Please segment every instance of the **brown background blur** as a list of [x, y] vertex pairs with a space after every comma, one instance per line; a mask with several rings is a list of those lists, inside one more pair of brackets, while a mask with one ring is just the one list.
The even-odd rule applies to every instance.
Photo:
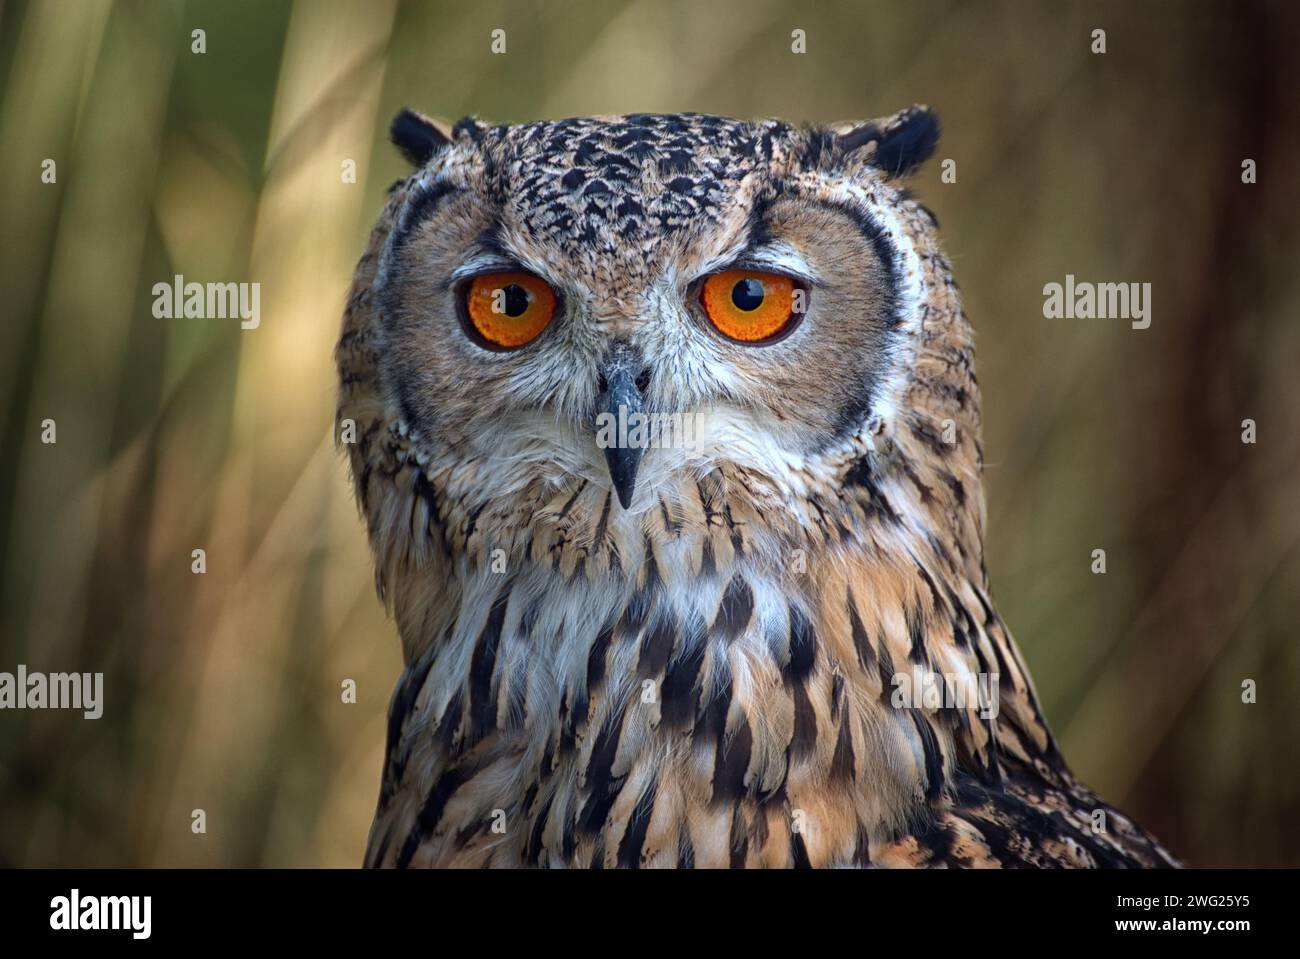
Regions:
[[[0, 471], [0, 670], [104, 671], [104, 718], [55, 711], [0, 713], [0, 865], [358, 865], [378, 787], [385, 707], [400, 667], [397, 639], [374, 596], [368, 548], [330, 432], [334, 403], [333, 347], [350, 272], [388, 185], [404, 171], [384, 132], [398, 106], [505, 121], [584, 114], [679, 110], [824, 121], [874, 117], [920, 101], [939, 110], [946, 136], [913, 186], [937, 213], [978, 336], [989, 502], [988, 559], [996, 597], [1032, 668], [1049, 718], [1075, 770], [1196, 866], [1300, 864], [1300, 653], [1296, 640], [1300, 587], [1300, 128], [1297, 5], [1244, 3], [684, 2], [0, 2], [0, 425], [4, 456]], [[1042, 287], [1070, 273], [1081, 280], [1153, 283], [1153, 326], [1137, 332], [1124, 320], [1044, 320]], [[261, 282], [261, 328], [241, 332], [237, 320], [155, 320], [150, 288], [178, 272], [188, 280]], [[507, 54], [488, 52], [492, 29], [507, 30]], [[193, 548], [207, 549], [208, 573], [190, 573]], [[1107, 30], [1107, 53], [1089, 52], [1092, 28]], [[39, 442], [43, 419], [57, 421], [57, 446]], [[957, 183], [940, 183], [941, 159], [957, 160]], [[1089, 571], [1094, 548], [1107, 549], [1107, 575]], [[1241, 183], [1242, 159], [1258, 162], [1258, 184]], [[1258, 444], [1240, 442], [1245, 417], [1258, 421]], [[340, 683], [357, 680], [359, 703], [341, 703]], [[792, 29], [807, 31], [807, 54], [790, 53]], [[57, 184], [39, 182], [44, 158], [57, 160]], [[1240, 703], [1245, 678], [1258, 682], [1258, 704]], [[207, 835], [190, 832], [194, 808], [207, 811]], [[207, 53], [191, 53], [192, 29], [206, 29]], [[340, 182], [343, 160], [356, 160], [358, 183]]]

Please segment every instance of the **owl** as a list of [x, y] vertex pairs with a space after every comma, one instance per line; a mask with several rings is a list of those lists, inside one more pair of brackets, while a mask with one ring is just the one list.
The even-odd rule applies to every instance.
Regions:
[[1074, 779], [1048, 730], [1025, 664], [991, 598], [985, 561], [980, 408], [969, 325], [932, 215], [902, 184], [936, 147], [939, 123], [926, 107], [913, 107], [881, 120], [816, 127], [688, 114], [618, 116], [492, 125], [470, 117], [450, 126], [408, 110], [397, 115], [391, 136], [414, 170], [393, 186], [352, 282], [337, 350], [339, 427], [374, 558], [378, 594], [397, 624], [406, 665], [391, 697], [382, 783], [365, 861], [371, 867], [1158, 867], [1178, 864], [1151, 836]]

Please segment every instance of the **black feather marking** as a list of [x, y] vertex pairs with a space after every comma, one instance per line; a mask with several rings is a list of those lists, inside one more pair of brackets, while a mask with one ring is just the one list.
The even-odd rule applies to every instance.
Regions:
[[682, 869], [694, 869], [695, 865], [693, 844], [690, 837], [689, 831], [683, 823], [680, 834], [677, 868]]
[[941, 612], [944, 610], [944, 604], [941, 595], [933, 578], [923, 565], [918, 564], [917, 569], [922, 578], [929, 588], [932, 596], [934, 607]]
[[885, 702], [891, 701], [891, 689], [896, 683], [896, 673], [892, 658], [889, 653], [883, 634], [877, 651], [879, 663], [879, 670], [882, 687], [881, 696]]
[[[399, 252], [413, 234], [425, 223], [434, 217], [444, 199], [460, 194], [462, 190], [447, 180], [440, 179], [410, 196], [392, 241], [394, 251]], [[386, 310], [390, 310], [391, 304], [386, 300], [380, 305]]]
[[927, 783], [925, 795], [928, 800], [937, 799], [943, 786], [944, 768], [943, 756], [934, 732], [928, 721], [917, 711], [909, 710], [922, 744], [925, 760]]
[[868, 492], [869, 501], [866, 507], [869, 514], [895, 525], [900, 522], [900, 518], [880, 489], [873, 469], [868, 457], [864, 455], [856, 460], [844, 476], [844, 484], [861, 487]]
[[671, 614], [665, 611], [661, 611], [652, 627], [644, 635], [639, 656], [638, 672], [642, 678], [656, 677], [663, 671], [673, 650], [676, 637], [676, 624]]
[[478, 519], [487, 503], [482, 503], [471, 508], [467, 516], [464, 534], [464, 539], [468, 542], [472, 537], [476, 531]]
[[817, 734], [816, 715], [804, 684], [794, 684], [791, 692], [794, 704], [794, 722], [790, 750], [792, 759], [803, 759], [811, 754], [815, 745]]
[[652, 598], [654, 590], [648, 578], [646, 585], [635, 592], [629, 599], [618, 626], [620, 637], [636, 636], [645, 625], [652, 607]]
[[585, 691], [578, 692], [571, 707], [568, 702], [569, 692], [566, 688], [561, 707], [561, 722], [559, 742], [559, 751], [560, 755], [566, 755], [576, 747], [577, 731], [580, 725], [584, 729], [587, 721], [589, 705]]
[[445, 751], [454, 756], [459, 754], [461, 750], [461, 744], [457, 740], [463, 709], [463, 698], [461, 690], [457, 690], [450, 698], [446, 707], [439, 719], [438, 728], [438, 736]]
[[673, 662], [661, 684], [661, 720], [667, 729], [681, 728], [693, 719], [698, 703], [698, 679], [705, 656], [705, 643], [696, 642]]
[[390, 704], [385, 755], [388, 759], [389, 767], [383, 786], [381, 804], [393, 793], [403, 777], [408, 751], [402, 750], [398, 756], [393, 751], [399, 747], [403, 725], [410, 714], [427, 677], [433, 662], [433, 655], [426, 655], [423, 659], [405, 669]]
[[870, 852], [870, 843], [868, 833], [860, 827], [858, 831], [855, 849], [853, 856], [854, 864], [860, 867], [868, 867], [871, 865]]
[[717, 741], [712, 799], [714, 803], [737, 800], [745, 794], [744, 780], [749, 763], [752, 746], [752, 732], [743, 714], [739, 724], [729, 740], [724, 731]]
[[460, 767], [453, 767], [442, 775], [433, 786], [421, 809], [413, 829], [407, 836], [396, 862], [397, 868], [407, 868], [421, 845], [433, 832], [440, 820], [448, 802], [457, 789], [470, 778], [469, 771]]
[[524, 857], [527, 862], [536, 864], [543, 848], [543, 838], [554, 797], [554, 793], [546, 799], [535, 821], [527, 844], [525, 848]]
[[731, 869], [744, 869], [748, 850], [748, 835], [741, 806], [737, 805], [733, 810], [730, 832], [730, 859], [729, 864]]
[[521, 812], [525, 817], [529, 815], [537, 796], [539, 783], [535, 782], [530, 785], [525, 794], [521, 807]]
[[727, 677], [721, 686], [704, 708], [702, 715], [698, 718], [693, 736], [699, 738], [711, 737], [717, 742], [724, 735], [727, 715], [730, 707], [732, 688], [730, 677]]
[[741, 635], [749, 623], [753, 613], [753, 595], [748, 583], [738, 574], [731, 579], [723, 595], [714, 625], [715, 631], [728, 641], [732, 641]]
[[993, 625], [996, 621], [996, 615], [993, 611], [989, 602], [984, 595], [982, 590], [975, 588], [974, 591], [984, 613], [984, 622], [985, 628]]
[[[868, 635], [859, 615], [854, 597], [850, 591], [847, 598], [853, 642], [858, 655], [859, 663], [863, 670], [869, 673], [876, 668], [876, 657]], [[885, 681], [882, 676], [881, 681]]]
[[589, 651], [587, 667], [587, 690], [588, 696], [603, 683], [605, 674], [606, 664], [605, 660], [608, 647], [611, 642], [614, 626], [610, 625], [602, 629]]
[[569, 513], [579, 497], [586, 488], [588, 481], [584, 478], [579, 484], [571, 497], [565, 504], [557, 515], [557, 520], [563, 520]]
[[794, 868], [801, 869], [808, 869], [812, 868], [810, 859], [802, 835], [796, 832], [791, 832], [791, 852]]
[[960, 479], [950, 474], [945, 474], [945, 479], [951, 490], [956, 504], [960, 507], [964, 506], [966, 501], [966, 495], [964, 485]]
[[471, 728], [470, 739], [476, 741], [495, 727], [496, 704], [491, 692], [496, 663], [496, 654], [506, 613], [510, 592], [507, 585], [502, 590], [493, 604], [471, 660], [469, 679], [469, 694]]
[[566, 818], [562, 832], [561, 843], [561, 856], [567, 862], [572, 862], [576, 848], [576, 844], [575, 823], [574, 818], [571, 816]]
[[642, 852], [656, 797], [657, 783], [653, 780], [643, 792], [634, 808], [618, 850], [618, 865], [623, 868], [639, 868]]
[[611, 774], [616, 756], [622, 729], [618, 716], [614, 716], [601, 727], [594, 744], [589, 764], [586, 771], [586, 784], [589, 793], [579, 827], [585, 834], [596, 834], [602, 829], [624, 780]]
[[924, 641], [923, 622], [923, 616], [918, 603], [909, 604], [905, 612], [906, 625], [908, 630], [910, 643], [908, 658], [914, 663], [926, 666], [927, 658]]
[[716, 563], [711, 542], [708, 538], [703, 541], [700, 574], [701, 578], [708, 578], [712, 576], [716, 573]]
[[841, 718], [840, 727], [829, 773], [832, 782], [851, 782], [854, 778], [855, 757], [853, 748], [849, 717], [846, 715]]
[[789, 661], [785, 670], [785, 682], [802, 682], [812, 670], [815, 662], [817, 646], [814, 628], [805, 614], [797, 607], [792, 604], [789, 608], [790, 626], [789, 647]]
[[942, 457], [949, 457], [959, 444], [946, 442], [941, 433], [932, 428], [931, 424], [917, 417], [912, 417], [908, 424], [910, 432], [933, 452]]

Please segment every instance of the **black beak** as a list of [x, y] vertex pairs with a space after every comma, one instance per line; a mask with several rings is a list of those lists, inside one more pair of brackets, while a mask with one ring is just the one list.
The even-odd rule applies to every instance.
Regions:
[[[597, 442], [604, 452], [614, 489], [624, 510], [629, 508], [634, 492], [637, 472], [644, 450], [643, 445], [630, 445], [628, 439], [643, 414], [643, 399], [628, 363], [615, 363], [608, 367], [603, 377], [605, 387], [597, 400]], [[637, 435], [643, 435], [645, 430], [638, 430]]]

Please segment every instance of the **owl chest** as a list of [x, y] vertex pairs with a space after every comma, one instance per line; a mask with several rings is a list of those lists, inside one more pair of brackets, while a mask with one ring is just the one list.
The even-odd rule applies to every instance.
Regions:
[[[738, 567], [721, 576], [622, 589], [545, 590], [523, 578], [488, 601], [467, 590], [465, 622], [482, 624], [446, 646], [431, 666], [420, 700], [428, 721], [412, 727], [410, 752], [427, 754], [427, 767], [415, 778], [428, 797], [443, 797], [436, 824], [418, 821], [429, 800], [411, 806], [409, 830], [427, 833], [416, 845], [421, 857], [441, 865], [772, 866], [850, 862], [867, 840], [863, 822], [884, 823], [891, 803], [907, 793], [888, 761], [872, 763], [866, 729], [852, 717], [860, 711], [831, 644], [818, 641], [822, 618], [806, 599], [772, 578]], [[865, 790], [862, 775], [879, 771], [883, 788]]]

